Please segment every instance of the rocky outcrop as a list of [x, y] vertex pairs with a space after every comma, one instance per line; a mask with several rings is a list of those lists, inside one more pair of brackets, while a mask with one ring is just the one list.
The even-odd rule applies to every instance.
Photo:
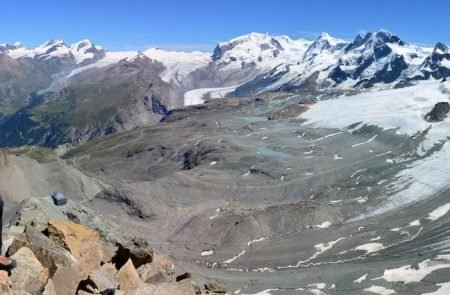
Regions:
[[135, 268], [137, 268], [145, 264], [153, 262], [153, 249], [149, 246], [147, 241], [139, 238], [133, 238], [132, 240], [123, 244], [118, 242], [118, 249], [116, 255], [112, 258], [112, 262], [116, 265], [117, 268], [120, 268], [124, 265], [131, 260]]
[[126, 210], [130, 215], [137, 216], [143, 219], [146, 218], [151, 218], [154, 214], [151, 209], [143, 205], [139, 199], [134, 192], [119, 185], [114, 187], [108, 188], [102, 191], [95, 196], [95, 198], [108, 201], [109, 202], [122, 204], [125, 206]]
[[[108, 225], [93, 221], [89, 218], [90, 210], [77, 203], [70, 202], [64, 207], [54, 206], [47, 198], [30, 200], [21, 207], [16, 221], [11, 221], [13, 225], [4, 230], [4, 245], [7, 255], [16, 260], [18, 266], [9, 273], [0, 270], [0, 294], [43, 294], [48, 295], [85, 294], [171, 294], [175, 295], [212, 294], [224, 294], [219, 290], [224, 290], [224, 285], [219, 283], [208, 283], [202, 290], [197, 286], [188, 273], [177, 276], [174, 264], [166, 255], [154, 260], [153, 250], [146, 240], [112, 233]], [[103, 234], [99, 234], [99, 229], [103, 230]]]
[[450, 110], [450, 104], [447, 102], [440, 102], [436, 104], [435, 105], [431, 111], [425, 115], [425, 120], [429, 122], [438, 122], [442, 121], [446, 118], [448, 113]]
[[56, 244], [69, 250], [72, 255], [78, 263], [79, 271], [90, 271], [99, 268], [101, 259], [103, 255], [102, 248], [100, 244], [100, 238], [98, 233], [82, 225], [70, 222], [54, 220], [55, 221], [49, 221], [48, 226], [48, 230], [49, 236]]

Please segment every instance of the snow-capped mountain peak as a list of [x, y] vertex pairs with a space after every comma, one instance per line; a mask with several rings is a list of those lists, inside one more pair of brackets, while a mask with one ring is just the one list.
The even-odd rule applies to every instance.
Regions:
[[[321, 64], [332, 64], [336, 62], [341, 50], [348, 45], [348, 42], [340, 39], [333, 38], [327, 33], [321, 33], [312, 43], [309, 47], [305, 53], [303, 57], [303, 62]], [[319, 55], [320, 61], [312, 61]]]
[[94, 47], [93, 43], [88, 39], [84, 39], [84, 40], [79, 41], [70, 45], [70, 48], [74, 50], [82, 50], [84, 48], [90, 48]]
[[0, 53], [6, 53], [6, 54], [13, 50], [14, 50], [18, 49], [22, 47], [22, 44], [20, 42], [16, 42], [14, 45], [6, 44], [7, 43], [1, 44], [0, 45]]
[[212, 56], [213, 61], [224, 66], [224, 70], [237, 70], [247, 66], [251, 66], [263, 70], [269, 70], [281, 64], [294, 64], [298, 62], [306, 51], [311, 42], [303, 39], [293, 40], [287, 36], [280, 36], [258, 33], [251, 33], [233, 39], [227, 42], [219, 43], [216, 47]]
[[319, 48], [319, 47], [326, 48], [335, 47], [344, 44], [348, 44], [348, 42], [341, 39], [338, 39], [331, 36], [327, 33], [326, 32], [322, 32], [315, 40], [312, 46]]
[[70, 53], [70, 48], [65, 44], [63, 40], [59, 38], [55, 38], [46, 42], [33, 50], [33, 52], [30, 57], [35, 57], [33, 58], [48, 60], [46, 59], [57, 58], [61, 58], [65, 57], [70, 56], [71, 52]]
[[85, 39], [71, 45], [70, 50], [74, 57], [77, 64], [86, 63], [89, 61], [97, 60], [102, 58], [105, 56], [105, 52], [103, 48], [100, 46], [95, 46], [90, 40], [86, 39]]

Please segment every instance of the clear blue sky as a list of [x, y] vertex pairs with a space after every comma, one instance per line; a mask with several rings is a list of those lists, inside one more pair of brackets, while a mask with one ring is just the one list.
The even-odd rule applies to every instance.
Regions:
[[288, 35], [294, 38], [304, 37], [311, 39], [323, 31], [344, 39], [353, 39], [358, 32], [371, 31], [384, 28], [413, 43], [434, 45], [438, 41], [450, 44], [450, 0], [419, 1], [411, 0], [327, 0], [220, 0], [44, 0], [2, 0], [0, 14], [0, 43], [13, 43], [20, 40], [26, 46], [33, 47], [55, 37], [60, 37], [68, 43], [87, 38], [112, 50], [143, 49], [152, 46], [156, 46], [168, 49], [193, 50], [212, 50], [216, 43], [253, 31]]

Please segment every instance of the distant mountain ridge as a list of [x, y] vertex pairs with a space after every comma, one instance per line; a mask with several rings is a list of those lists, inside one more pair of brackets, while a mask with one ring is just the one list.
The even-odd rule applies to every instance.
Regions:
[[213, 52], [176, 52], [154, 48], [143, 51], [111, 52], [87, 39], [67, 46], [60, 38], [52, 40], [32, 49], [19, 44], [0, 44], [0, 146], [11, 146], [27, 144], [36, 144], [54, 147], [63, 143], [77, 144], [98, 136], [157, 123], [167, 111], [187, 105], [201, 103], [204, 99], [231, 96], [252, 96], [264, 92], [352, 92], [372, 88], [394, 88], [414, 84], [416, 80], [443, 79], [450, 75], [450, 49], [445, 45], [438, 42], [434, 49], [424, 48], [408, 43], [388, 31], [382, 30], [358, 36], [352, 41], [337, 39], [324, 32], [314, 40], [294, 40], [286, 36], [252, 33], [218, 44]]

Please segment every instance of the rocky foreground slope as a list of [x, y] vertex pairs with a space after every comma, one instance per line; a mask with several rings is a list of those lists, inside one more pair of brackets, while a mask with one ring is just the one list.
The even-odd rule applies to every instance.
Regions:
[[175, 295], [202, 294], [226, 294], [226, 286], [219, 282], [208, 282], [201, 287], [192, 280], [190, 274], [176, 269], [169, 256], [157, 256], [147, 241], [114, 232], [109, 224], [91, 210], [76, 202], [69, 201], [65, 206], [56, 206], [50, 197], [31, 199], [23, 203], [16, 216], [12, 217], [3, 233], [4, 242], [2, 251], [17, 261], [17, 267], [9, 272], [0, 271], [0, 294], [43, 294], [47, 295], [70, 294], [171, 294]]

